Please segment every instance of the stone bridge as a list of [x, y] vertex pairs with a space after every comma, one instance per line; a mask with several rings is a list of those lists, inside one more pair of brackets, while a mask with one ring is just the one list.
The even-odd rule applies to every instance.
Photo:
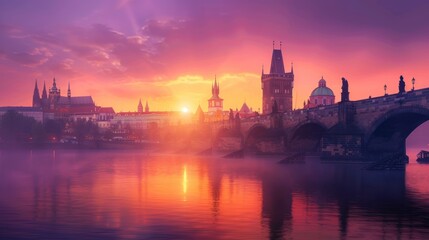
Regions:
[[232, 151], [242, 149], [249, 151], [267, 153], [292, 152], [318, 152], [324, 157], [330, 158], [353, 159], [363, 159], [370, 155], [395, 154], [405, 154], [405, 141], [409, 134], [420, 125], [429, 119], [429, 88], [355, 101], [348, 101], [326, 106], [322, 106], [308, 109], [301, 109], [290, 112], [256, 116], [231, 122], [213, 124], [211, 130], [215, 132], [213, 143], [215, 149]]

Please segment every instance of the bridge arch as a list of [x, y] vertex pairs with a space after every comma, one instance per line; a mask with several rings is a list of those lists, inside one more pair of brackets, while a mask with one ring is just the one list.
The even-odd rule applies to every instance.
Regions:
[[255, 124], [251, 127], [249, 129], [246, 133], [244, 137], [244, 148], [248, 151], [252, 152], [253, 151], [258, 151], [257, 145], [260, 140], [270, 137], [271, 133], [272, 133], [269, 128], [264, 125], [260, 123], [256, 123], [258, 124]]
[[285, 144], [287, 149], [293, 151], [303, 151], [308, 152], [317, 151], [319, 147], [321, 139], [328, 129], [324, 124], [316, 120], [309, 120], [301, 123], [294, 127], [290, 132], [292, 132], [288, 136], [288, 140]]
[[373, 121], [365, 135], [365, 142], [366, 148], [368, 153], [389, 152], [396, 152], [405, 153], [405, 142], [407, 137], [420, 125], [429, 120], [429, 109], [417, 106], [413, 106], [409, 107], [401, 107], [388, 112], [374, 121]]

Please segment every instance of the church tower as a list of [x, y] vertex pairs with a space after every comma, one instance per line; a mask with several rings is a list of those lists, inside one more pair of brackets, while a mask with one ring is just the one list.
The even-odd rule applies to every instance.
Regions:
[[219, 92], [220, 94], [219, 88], [219, 84], [217, 83], [216, 76], [215, 77], [215, 81], [213, 86], [212, 84], [212, 96], [208, 101], [208, 112], [211, 113], [219, 111], [223, 111], [223, 99], [219, 97]]
[[137, 111], [139, 113], [143, 113], [143, 106], [140, 98]]
[[56, 84], [56, 80], [54, 77], [52, 88], [50, 88], [49, 93], [49, 100], [50, 108], [51, 110], [55, 109], [57, 103], [60, 97], [60, 89], [57, 88]]
[[145, 109], [145, 113], [148, 113], [149, 111], [149, 107], [148, 102], [146, 99]]
[[41, 100], [41, 106], [44, 108], [46, 108], [48, 104], [48, 99], [47, 94], [45, 81], [44, 83], [43, 90]]
[[262, 109], [262, 113], [267, 114], [271, 113], [274, 102], [277, 102], [278, 110], [279, 112], [283, 112], [292, 111], [292, 94], [294, 78], [293, 67], [291, 67], [291, 72], [285, 72], [281, 47], [281, 42], [279, 49], [275, 49], [273, 42], [273, 48], [271, 64], [270, 71], [268, 74], [264, 74], [264, 70], [262, 68], [261, 82], [261, 86], [263, 94], [262, 104], [263, 103]]
[[33, 107], [41, 107], [41, 102], [38, 86], [37, 81], [36, 79], [35, 86], [33, 94]]
[[68, 87], [67, 96], [70, 100], [71, 96], [71, 91], [70, 86], [70, 82], [68, 82]]

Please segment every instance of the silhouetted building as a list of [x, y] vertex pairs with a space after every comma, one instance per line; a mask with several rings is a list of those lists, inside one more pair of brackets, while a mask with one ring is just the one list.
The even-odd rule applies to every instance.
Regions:
[[275, 100], [278, 105], [278, 109], [280, 112], [291, 111], [292, 109], [292, 94], [294, 78], [293, 69], [293, 65], [290, 72], [285, 72], [282, 53], [281, 49], [273, 49], [271, 64], [270, 73], [264, 75], [264, 69], [262, 69], [261, 82], [263, 94], [263, 100], [262, 113], [265, 114], [271, 113], [272, 107]]
[[33, 107], [41, 107], [41, 100], [38, 87], [37, 80], [35, 82], [35, 86], [33, 94], [33, 99], [32, 103]]
[[149, 111], [149, 107], [147, 99], [146, 101], [145, 108], [145, 112], [148, 113]]
[[204, 123], [205, 117], [204, 113], [200, 105], [198, 105], [198, 107], [195, 113], [196, 122], [200, 124]]
[[223, 99], [219, 97], [220, 90], [219, 89], [219, 84], [217, 83], [216, 76], [215, 79], [214, 85], [212, 85], [212, 96], [208, 101], [208, 112], [210, 113], [214, 113], [220, 111], [222, 112], [223, 110]]
[[330, 88], [327, 87], [326, 80], [325, 81], [323, 77], [319, 80], [318, 86], [317, 88], [313, 90], [309, 98], [308, 102], [304, 104], [304, 108], [310, 108], [320, 106], [330, 105], [335, 103], [335, 96], [333, 92]]
[[226, 114], [228, 114], [223, 111], [223, 100], [219, 95], [220, 91], [219, 84], [216, 79], [216, 76], [215, 78], [214, 85], [212, 85], [212, 95], [210, 99], [208, 99], [208, 106], [207, 121], [211, 122], [214, 121], [220, 121], [224, 120]]
[[255, 116], [256, 114], [252, 109], [252, 108], [248, 106], [246, 102], [244, 102], [242, 106], [238, 112], [240, 117], [240, 118], [244, 118], [251, 117]]
[[[105, 109], [96, 106], [91, 96], [72, 96], [71, 88], [70, 87], [70, 83], [68, 83], [67, 96], [61, 96], [61, 90], [57, 86], [56, 80], [54, 77], [52, 86], [49, 90], [49, 95], [47, 94], [45, 82], [43, 89], [42, 95], [40, 98], [39, 91], [37, 81], [36, 81], [34, 90], [33, 95], [33, 107], [41, 108], [44, 114], [44, 118], [56, 118], [71, 119], [75, 120], [80, 119], [95, 121], [99, 119], [98, 115], [100, 110]], [[109, 114], [114, 113], [113, 109], [108, 109]]]
[[139, 103], [137, 108], [137, 112], [140, 113], [144, 112], [143, 111], [143, 106], [140, 98]]

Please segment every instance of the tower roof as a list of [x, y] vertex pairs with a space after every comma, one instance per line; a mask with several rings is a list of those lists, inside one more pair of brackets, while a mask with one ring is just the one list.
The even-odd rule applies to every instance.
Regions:
[[271, 63], [270, 74], [284, 74], [285, 72], [284, 64], [283, 60], [282, 53], [281, 49], [273, 49], [272, 58]]
[[47, 99], [47, 94], [45, 82], [44, 83], [42, 95], [42, 99]]
[[203, 114], [203, 111], [200, 105], [198, 105], [198, 107], [195, 113], [196, 114]]
[[318, 87], [312, 91], [311, 96], [334, 96], [334, 94], [332, 90], [326, 86], [326, 79], [325, 81], [323, 77], [319, 81]]
[[250, 109], [246, 103], [244, 102], [239, 112], [242, 113], [250, 113], [251, 112]]

